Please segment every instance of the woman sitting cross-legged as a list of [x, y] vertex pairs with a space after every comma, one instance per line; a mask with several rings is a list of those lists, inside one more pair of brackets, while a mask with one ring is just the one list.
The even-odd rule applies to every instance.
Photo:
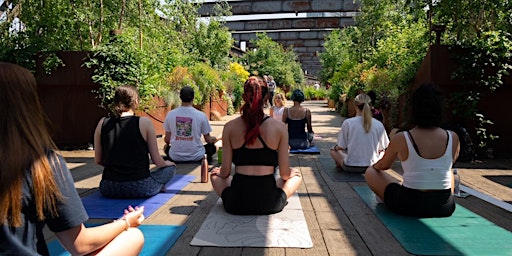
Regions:
[[[296, 191], [302, 180], [300, 171], [289, 166], [288, 137], [286, 126], [281, 122], [264, 115], [263, 107], [269, 96], [267, 85], [261, 78], [252, 76], [245, 82], [243, 97], [245, 103], [242, 108], [241, 116], [225, 124], [223, 131], [223, 159], [221, 168], [214, 168], [211, 173], [211, 180], [214, 190], [222, 199], [225, 210], [230, 213], [241, 215], [251, 215], [272, 214], [282, 211], [289, 197]], [[276, 179], [273, 172], [278, 165], [280, 177]], [[235, 164], [235, 175], [231, 177], [232, 162]]]
[[[403, 132], [399, 132], [393, 137], [382, 159], [366, 170], [365, 177], [368, 185], [389, 209], [399, 214], [420, 217], [444, 217], [451, 216], [455, 209], [455, 204], [453, 196], [453, 174], [451, 168], [458, 156], [460, 145], [457, 133], [439, 128], [441, 122], [443, 101], [437, 88], [429, 84], [423, 84], [412, 94], [412, 123], [416, 125], [413, 129]], [[385, 171], [390, 168], [397, 157], [400, 159], [403, 170], [403, 182], [401, 183]]]
[[303, 107], [301, 104], [305, 99], [304, 93], [300, 89], [296, 89], [292, 92], [291, 99], [293, 102], [294, 106], [284, 109], [282, 119], [287, 125], [289, 137], [289, 143], [290, 149], [306, 149], [314, 145], [313, 142], [314, 134], [312, 126], [312, 120], [311, 113], [309, 109]]
[[139, 255], [144, 243], [144, 236], [137, 227], [144, 221], [144, 207], [127, 207], [121, 220], [93, 227], [87, 227], [83, 224], [89, 218], [75, 187], [73, 179], [64, 159], [59, 153], [48, 129], [48, 120], [39, 99], [36, 80], [29, 70], [15, 64], [0, 62], [0, 223], [0, 255], [49, 255], [44, 229], [46, 225], [55, 235], [64, 248], [73, 255]]
[[386, 131], [382, 123], [376, 119], [372, 118], [371, 105], [371, 101], [369, 96], [365, 94], [360, 94], [356, 96], [354, 103], [356, 111], [356, 116], [343, 121], [341, 128], [338, 135], [337, 144], [331, 148], [330, 153], [331, 157], [335, 160], [337, 166], [342, 168], [345, 172], [357, 172], [364, 173], [367, 167], [378, 161], [382, 156], [384, 151], [388, 145], [389, 141]]
[[[163, 159], [159, 152], [154, 128], [152, 122], [148, 118], [135, 116], [134, 112], [138, 105], [138, 90], [134, 86], [122, 85], [115, 90], [114, 103], [116, 112], [113, 117], [102, 118], [97, 125], [94, 137], [95, 159], [96, 163], [105, 166], [99, 188], [103, 196], [113, 198], [144, 198], [152, 196], [162, 191], [164, 187], [175, 174], [176, 168], [175, 163]], [[158, 169], [150, 171], [149, 155]]]

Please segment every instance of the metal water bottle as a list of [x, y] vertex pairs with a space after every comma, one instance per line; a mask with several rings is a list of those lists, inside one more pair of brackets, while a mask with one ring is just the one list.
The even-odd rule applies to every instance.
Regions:
[[208, 165], [207, 156], [205, 153], [201, 163], [201, 182], [203, 183], [207, 183], [209, 179], [208, 176]]
[[454, 195], [456, 196], [460, 196], [460, 176], [458, 174], [457, 169], [453, 169], [454, 181]]

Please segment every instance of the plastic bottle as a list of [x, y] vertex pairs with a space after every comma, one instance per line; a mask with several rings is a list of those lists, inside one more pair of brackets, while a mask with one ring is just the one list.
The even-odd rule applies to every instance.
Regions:
[[223, 152], [222, 151], [222, 147], [219, 147], [218, 151], [217, 152], [217, 162], [218, 164], [222, 164], [222, 156]]
[[209, 178], [208, 177], [208, 165], [207, 156], [205, 153], [202, 161], [201, 164], [201, 182], [203, 183], [207, 183]]
[[456, 196], [460, 196], [460, 178], [458, 174], [457, 169], [453, 169], [454, 181], [454, 195]]

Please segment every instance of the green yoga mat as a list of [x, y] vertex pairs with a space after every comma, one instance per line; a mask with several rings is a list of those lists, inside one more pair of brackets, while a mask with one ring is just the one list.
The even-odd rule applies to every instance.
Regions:
[[356, 186], [354, 189], [406, 250], [410, 253], [420, 255], [512, 255], [512, 233], [500, 227], [480, 216], [459, 205], [456, 206], [456, 210], [452, 216], [445, 218], [417, 218], [398, 215], [393, 213], [385, 207], [383, 203], [378, 204], [373, 193], [368, 186]]

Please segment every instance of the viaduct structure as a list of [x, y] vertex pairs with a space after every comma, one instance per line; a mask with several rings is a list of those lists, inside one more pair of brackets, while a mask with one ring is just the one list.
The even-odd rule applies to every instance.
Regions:
[[[359, 13], [360, 4], [351, 0], [276, 0], [272, 1], [258, 0], [239, 1], [228, 0], [233, 16], [226, 17], [226, 25], [230, 31], [237, 47], [249, 50], [252, 46], [250, 41], [256, 38], [256, 33], [264, 32], [275, 41], [280, 43], [286, 48], [291, 47], [297, 55], [305, 73], [316, 77], [321, 68], [319, 53], [323, 52], [324, 39], [332, 30], [346, 27], [356, 24], [354, 19]], [[218, 1], [203, 2], [199, 10], [200, 15], [204, 17], [212, 16], [214, 6]]]

